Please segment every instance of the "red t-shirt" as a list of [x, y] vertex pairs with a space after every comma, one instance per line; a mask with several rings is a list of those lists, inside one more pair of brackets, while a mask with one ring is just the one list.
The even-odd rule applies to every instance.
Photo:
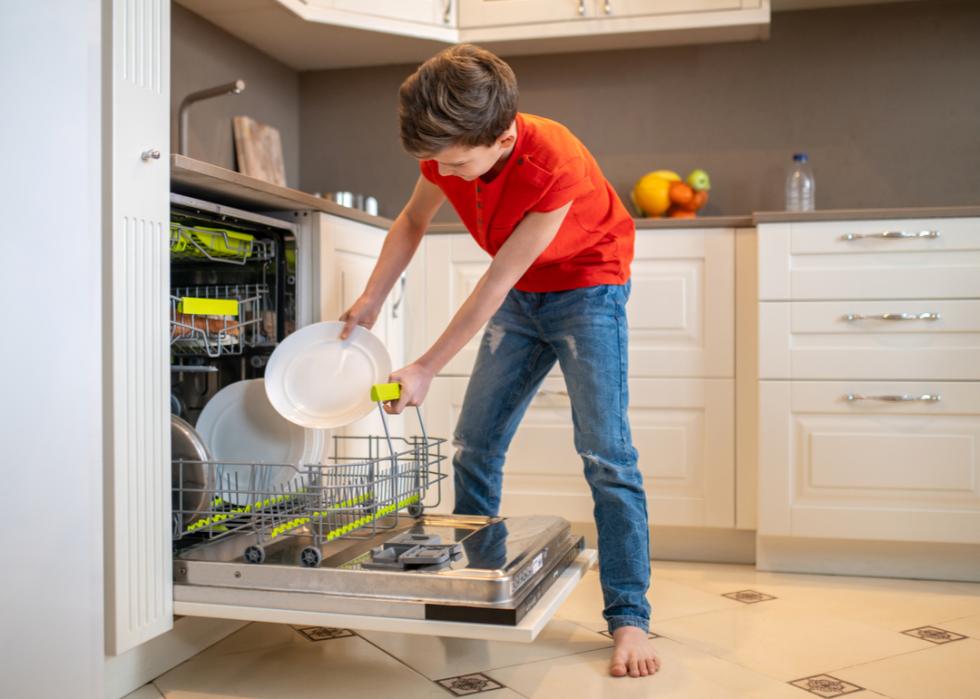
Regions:
[[443, 191], [464, 224], [481, 248], [493, 256], [528, 212], [548, 212], [572, 204], [554, 239], [515, 285], [518, 290], [534, 292], [558, 291], [604, 284], [623, 284], [629, 279], [635, 236], [634, 222], [588, 150], [566, 127], [552, 120], [528, 114], [517, 113], [517, 142], [502, 171], [490, 183], [478, 178], [471, 182], [455, 176], [440, 176], [436, 160], [420, 161], [420, 172]]

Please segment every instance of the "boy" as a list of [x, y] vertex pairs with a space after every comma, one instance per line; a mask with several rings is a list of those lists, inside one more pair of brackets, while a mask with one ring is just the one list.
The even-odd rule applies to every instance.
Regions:
[[646, 599], [650, 568], [646, 502], [628, 422], [626, 303], [635, 232], [634, 223], [588, 151], [563, 125], [517, 111], [517, 83], [510, 66], [491, 53], [469, 44], [447, 48], [420, 66], [401, 86], [399, 114], [403, 147], [420, 161], [421, 173], [410, 200], [393, 224], [365, 291], [343, 315], [345, 337], [356, 324], [372, 327], [387, 293], [410, 261], [438, 207], [448, 198], [477, 243], [493, 257], [492, 263], [441, 336], [423, 356], [390, 376], [402, 385], [401, 399], [385, 407], [391, 414], [423, 402], [433, 377], [488, 320], [454, 436], [455, 513], [497, 515], [505, 452], [532, 397], [555, 362], [559, 361], [572, 406], [576, 449], [581, 456], [594, 499], [606, 620], [615, 643], [609, 670], [614, 676], [655, 674], [661, 662], [646, 639], [650, 607]]

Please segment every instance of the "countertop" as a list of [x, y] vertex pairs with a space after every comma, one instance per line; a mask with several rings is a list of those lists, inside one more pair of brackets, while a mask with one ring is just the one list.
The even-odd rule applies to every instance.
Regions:
[[[220, 203], [260, 210], [316, 210], [381, 228], [388, 228], [394, 223], [391, 219], [367, 214], [359, 210], [341, 206], [329, 200], [290, 188], [277, 185], [182, 155], [172, 154], [171, 159], [171, 187], [174, 192], [204, 199], [220, 198]], [[706, 216], [693, 219], [665, 219], [635, 218], [637, 229], [716, 228], [749, 227], [762, 223], [846, 220], [954, 217], [980, 217], [980, 205], [969, 206], [824, 210], [802, 213], [781, 211], [759, 212], [738, 216]], [[428, 234], [448, 234], [465, 232], [463, 224], [457, 222], [432, 224], [429, 228]]]

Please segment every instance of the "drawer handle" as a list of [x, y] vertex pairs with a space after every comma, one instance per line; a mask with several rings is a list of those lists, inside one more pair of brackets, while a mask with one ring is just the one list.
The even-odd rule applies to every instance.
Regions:
[[924, 312], [922, 313], [894, 313], [872, 314], [867, 315], [850, 313], [843, 316], [844, 320], [850, 322], [854, 321], [867, 320], [902, 321], [922, 320], [929, 321], [935, 321], [941, 318], [940, 313], [930, 312]]
[[863, 401], [900, 402], [939, 402], [942, 396], [938, 394], [908, 395], [910, 394], [876, 395], [869, 396], [858, 394], [850, 393], [846, 395], [846, 400], [850, 402]]
[[841, 240], [852, 241], [862, 239], [919, 239], [923, 238], [930, 239], [934, 239], [940, 237], [940, 232], [935, 230], [923, 230], [918, 232], [900, 231], [888, 231], [877, 233], [866, 234], [856, 233], [849, 233], [841, 236]]

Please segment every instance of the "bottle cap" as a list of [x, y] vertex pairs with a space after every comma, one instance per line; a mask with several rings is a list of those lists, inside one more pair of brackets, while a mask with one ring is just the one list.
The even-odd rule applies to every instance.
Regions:
[[807, 153], [803, 152], [793, 154], [793, 160], [796, 162], [807, 162], [808, 158]]

